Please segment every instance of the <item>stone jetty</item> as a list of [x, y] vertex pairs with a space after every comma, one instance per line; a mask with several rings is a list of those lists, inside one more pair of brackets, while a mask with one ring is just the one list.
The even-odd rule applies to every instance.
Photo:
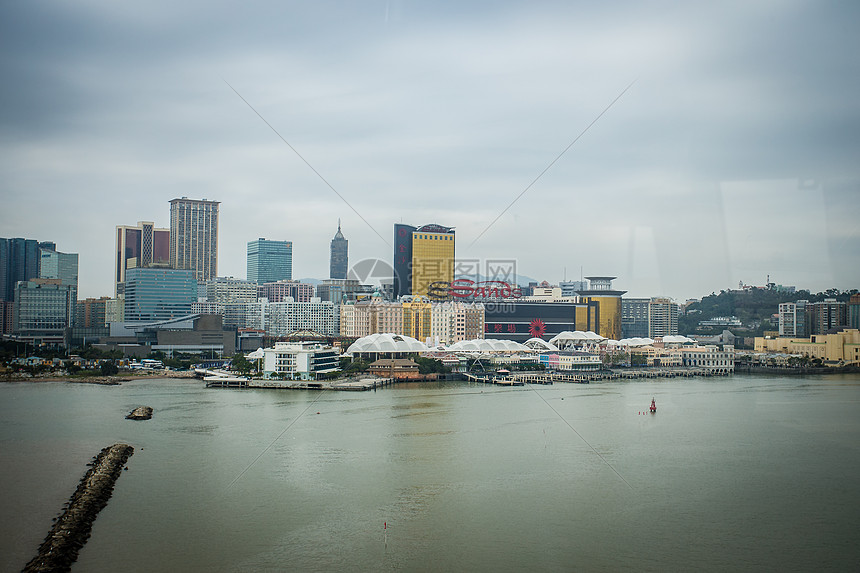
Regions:
[[115, 444], [102, 450], [93, 460], [91, 466], [70, 498], [68, 505], [56, 522], [40, 547], [38, 553], [22, 570], [26, 572], [70, 571], [80, 549], [89, 538], [93, 523], [99, 513], [106, 505], [112, 493], [114, 485], [129, 457], [133, 454], [134, 447], [124, 444]]
[[146, 406], [141, 406], [131, 411], [126, 417], [126, 419], [137, 420], [148, 420], [152, 418], [153, 408]]

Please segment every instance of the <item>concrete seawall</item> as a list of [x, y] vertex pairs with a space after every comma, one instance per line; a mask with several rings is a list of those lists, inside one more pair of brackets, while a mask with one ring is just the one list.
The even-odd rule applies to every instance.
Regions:
[[77, 558], [79, 550], [89, 538], [93, 523], [98, 514], [106, 505], [111, 495], [115, 483], [129, 457], [133, 454], [134, 447], [124, 444], [115, 444], [102, 450], [93, 460], [75, 492], [71, 496], [67, 507], [59, 517], [40, 547], [36, 556], [24, 567], [23, 572], [69, 571]]

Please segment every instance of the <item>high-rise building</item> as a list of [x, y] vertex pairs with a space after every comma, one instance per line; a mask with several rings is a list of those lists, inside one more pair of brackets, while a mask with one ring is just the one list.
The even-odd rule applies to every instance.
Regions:
[[261, 238], [247, 243], [247, 279], [261, 284], [292, 279], [292, 241], [277, 241]]
[[21, 339], [28, 339], [38, 344], [59, 345], [64, 343], [66, 329], [69, 325], [69, 317], [74, 306], [71, 287], [61, 284], [60, 279], [47, 279], [35, 278], [28, 281], [19, 281], [15, 287], [15, 301], [13, 313], [13, 333]]
[[[622, 298], [621, 306], [622, 338], [645, 338], [649, 336], [649, 305], [652, 299], [646, 298]], [[586, 290], [582, 288], [578, 290]]]
[[860, 294], [855, 294], [850, 297], [848, 305], [848, 324], [849, 328], [860, 329]]
[[194, 272], [189, 269], [133, 268], [126, 271], [124, 320], [130, 322], [167, 320], [190, 314], [192, 305], [197, 300], [197, 282], [194, 278]]
[[115, 296], [121, 295], [125, 280], [125, 273], [128, 268], [138, 268], [159, 267], [166, 268], [170, 266], [170, 230], [165, 228], [156, 228], [152, 222], [137, 222], [137, 226], [116, 226]]
[[348, 270], [348, 240], [342, 235], [340, 220], [338, 220], [338, 230], [331, 242], [330, 247], [330, 279], [346, 279]]
[[79, 301], [76, 308], [77, 318], [75, 322], [77, 327], [84, 328], [90, 328], [103, 327], [108, 323], [106, 309], [108, 302], [113, 299], [107, 297], [99, 298], [88, 298]]
[[411, 294], [412, 278], [412, 234], [416, 228], [412, 226], [403, 224], [395, 224], [394, 229], [394, 253], [393, 268], [394, 272], [393, 283], [393, 289], [391, 299], [396, 300], [402, 296]]
[[73, 326], [76, 318], [75, 310], [78, 288], [78, 253], [62, 253], [55, 250], [55, 245], [51, 243], [43, 245], [50, 248], [40, 248], [40, 254], [39, 277], [43, 279], [56, 279], [60, 284], [69, 288], [70, 303], [67, 318], [67, 327]]
[[218, 222], [219, 202], [206, 200], [195, 200], [184, 197], [170, 201], [170, 247], [169, 260], [171, 268], [191, 270], [196, 281], [204, 281], [217, 277]]
[[831, 298], [820, 302], [811, 303], [807, 305], [807, 326], [809, 335], [823, 334], [830, 330], [840, 327], [847, 326], [848, 322], [847, 304]]
[[416, 228], [407, 225], [395, 224], [394, 263], [394, 298], [409, 294], [417, 296], [428, 296], [430, 289], [430, 285], [435, 282], [443, 282], [450, 283], [454, 278], [455, 248], [455, 229], [435, 224], [431, 224]]
[[37, 240], [18, 238], [0, 238], [0, 300], [10, 302], [14, 301], [16, 282], [25, 281], [39, 277], [39, 244]]
[[654, 338], [678, 334], [678, 321], [679, 309], [678, 305], [669, 298], [660, 297], [650, 298], [648, 309], [649, 338]]
[[807, 331], [806, 318], [808, 300], [799, 300], [795, 303], [779, 303], [779, 336], [788, 337], [807, 337]]
[[617, 277], [585, 277], [589, 282], [589, 290], [578, 291], [584, 302], [597, 302], [599, 306], [599, 316], [596, 334], [618, 341], [621, 337], [621, 298], [626, 291], [613, 290], [611, 282]]

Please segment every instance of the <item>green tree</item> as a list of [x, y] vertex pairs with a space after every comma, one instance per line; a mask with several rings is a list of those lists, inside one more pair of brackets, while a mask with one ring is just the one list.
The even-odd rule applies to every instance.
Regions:
[[118, 374], [119, 370], [116, 364], [112, 361], [105, 361], [100, 364], [101, 375], [106, 376], [112, 376]]

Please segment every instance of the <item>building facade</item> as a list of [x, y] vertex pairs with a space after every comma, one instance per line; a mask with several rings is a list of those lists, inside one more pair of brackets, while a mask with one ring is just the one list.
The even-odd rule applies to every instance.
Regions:
[[376, 296], [356, 302], [340, 305], [340, 335], [349, 338], [359, 338], [373, 334], [384, 333], [403, 334], [404, 313], [402, 304], [398, 302], [387, 302]]
[[217, 277], [218, 234], [219, 230], [219, 201], [195, 200], [183, 197], [170, 201], [170, 242], [169, 263], [171, 268], [182, 270], [191, 270], [195, 281], [205, 281]]
[[62, 253], [50, 248], [40, 248], [40, 256], [39, 277], [43, 279], [50, 279], [59, 280], [61, 285], [69, 287], [71, 302], [67, 319], [67, 326], [74, 326], [76, 319], [76, 309], [78, 286], [78, 253]]
[[257, 300], [257, 291], [258, 287], [257, 283], [251, 280], [236, 279], [232, 277], [218, 277], [205, 282], [205, 293], [198, 293], [198, 297], [205, 296], [206, 301], [211, 303], [248, 302], [253, 302]]
[[596, 302], [599, 306], [599, 319], [595, 329], [589, 329], [609, 339], [620, 340], [622, 331], [621, 312], [621, 296], [627, 292], [612, 289], [612, 281], [617, 277], [600, 277], [595, 276], [586, 278], [589, 282], [589, 289], [578, 292], [583, 302]]
[[319, 376], [332, 374], [339, 371], [339, 356], [337, 350], [329, 346], [317, 343], [289, 343], [277, 342], [274, 347], [263, 349], [262, 370], [265, 378], [274, 378], [308, 380], [316, 380]]
[[191, 269], [134, 268], [126, 270], [124, 320], [129, 322], [156, 321], [172, 319], [191, 314], [193, 304], [197, 299], [197, 282]]
[[678, 326], [679, 306], [675, 302], [668, 298], [660, 297], [650, 298], [648, 309], [648, 337], [653, 339], [659, 337], [678, 334]]
[[15, 287], [17, 282], [24, 281], [39, 277], [39, 244], [37, 240], [20, 238], [0, 238], [0, 301], [14, 302], [15, 296]]
[[850, 297], [848, 304], [848, 327], [854, 329], [860, 329], [860, 294], [855, 294]]
[[247, 279], [261, 284], [292, 279], [292, 241], [284, 241], [268, 240], [264, 238], [260, 238], [247, 243]]
[[20, 281], [15, 285], [12, 332], [19, 339], [30, 340], [35, 344], [60, 345], [64, 344], [65, 331], [69, 326], [69, 320], [74, 304], [71, 287], [62, 285], [58, 279], [43, 279], [35, 278], [28, 281]]
[[440, 344], [447, 346], [465, 340], [474, 340], [484, 337], [484, 304], [477, 302], [468, 303], [457, 301], [433, 303], [431, 315], [431, 329], [430, 336], [434, 346]]
[[257, 288], [257, 298], [260, 299], [266, 298], [269, 302], [280, 302], [290, 298], [296, 302], [310, 302], [314, 295], [314, 289], [313, 285], [296, 281], [277, 281], [279, 282], [260, 284]]
[[455, 248], [455, 229], [435, 224], [431, 224], [416, 228], [409, 225], [395, 224], [393, 297], [396, 299], [404, 295], [427, 296], [430, 290], [429, 286], [436, 281], [450, 283], [454, 278]]
[[263, 331], [272, 336], [285, 336], [299, 330], [310, 330], [328, 336], [336, 336], [338, 332], [337, 307], [332, 303], [314, 298], [306, 303], [289, 300], [278, 302], [261, 301], [227, 303], [223, 305], [225, 326], [241, 329], [249, 329], [257, 331]]
[[454, 229], [435, 224], [430, 224], [417, 228], [412, 234], [411, 295], [416, 296], [427, 296], [430, 292], [430, 285], [435, 282], [451, 283], [454, 278], [455, 250], [455, 234]]
[[847, 326], [848, 322], [847, 304], [844, 302], [840, 302], [835, 299], [826, 299], [821, 302], [811, 303], [807, 305], [807, 324], [809, 335], [824, 334], [830, 330]]
[[808, 301], [804, 300], [799, 300], [795, 303], [780, 303], [778, 308], [779, 312], [779, 324], [778, 328], [779, 336], [790, 337], [803, 337], [807, 336], [806, 318]]
[[374, 291], [373, 286], [360, 284], [357, 279], [329, 279], [321, 281], [323, 282], [316, 286], [316, 296], [325, 301], [327, 300], [339, 305], [345, 302], [354, 301], [371, 296]]
[[343, 280], [347, 279], [348, 265], [348, 240], [342, 235], [340, 220], [338, 220], [338, 229], [330, 245], [330, 279], [338, 279]]
[[128, 268], [136, 268], [159, 267], [166, 268], [170, 266], [170, 229], [156, 228], [153, 222], [138, 222], [136, 226], [116, 226], [115, 278], [115, 296], [122, 295], [125, 279], [125, 274]]
[[649, 306], [652, 299], [646, 298], [622, 298], [621, 306], [622, 338], [645, 338], [649, 336]]
[[111, 299], [108, 297], [100, 298], [88, 298], [78, 301], [76, 307], [76, 313], [77, 317], [75, 323], [77, 327], [84, 328], [93, 328], [104, 327], [107, 323], [107, 304]]

